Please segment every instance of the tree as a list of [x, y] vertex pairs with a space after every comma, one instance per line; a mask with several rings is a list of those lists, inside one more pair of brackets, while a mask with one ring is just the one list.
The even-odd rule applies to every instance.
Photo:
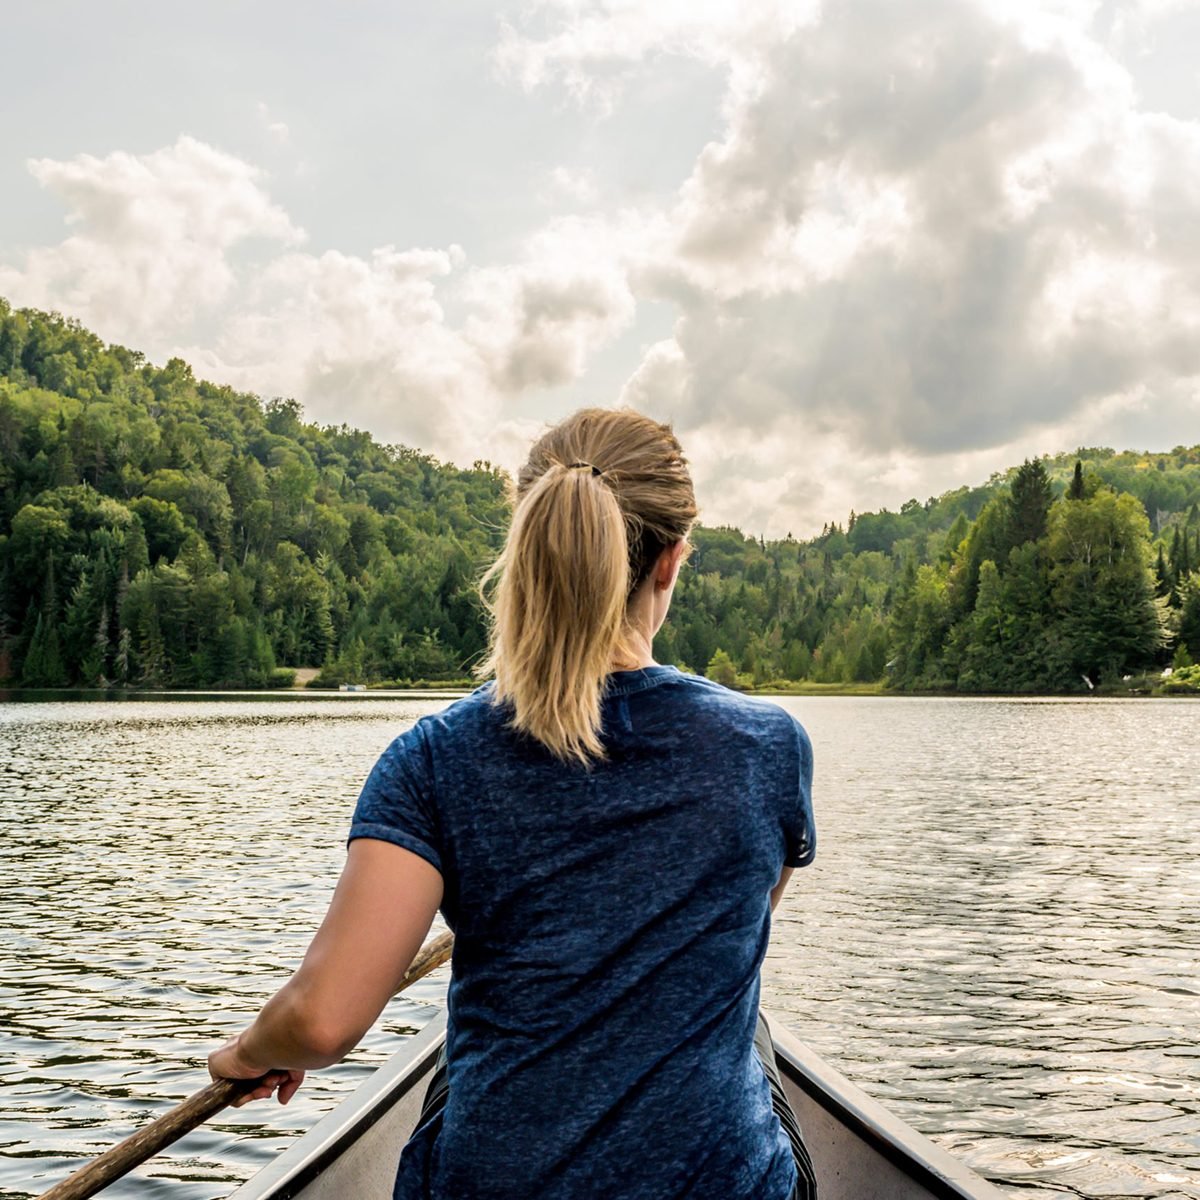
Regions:
[[737, 673], [735, 665], [727, 652], [722, 649], [718, 649], [709, 661], [705, 671], [706, 678], [730, 688], [735, 687], [737, 680]]
[[22, 686], [35, 688], [58, 687], [64, 686], [68, 683], [62, 659], [57, 627], [53, 619], [37, 611], [28, 648], [25, 654], [21, 680]]
[[[413, 448], [380, 446], [365, 431], [309, 424], [296, 401], [271, 402], [199, 380], [180, 359], [155, 368], [134, 351], [104, 344], [73, 322], [0, 304], [0, 674], [184, 686], [268, 682], [276, 661], [342, 664], [362, 678], [457, 677], [481, 654], [487, 634], [473, 583], [501, 543], [507, 519], [506, 475], [485, 462], [463, 472]], [[661, 660], [711, 665], [722, 650], [737, 682], [785, 677], [846, 681], [888, 677], [898, 687], [952, 686], [1028, 690], [1077, 686], [1086, 628], [1131, 630], [1130, 611], [1146, 622], [1146, 604], [1121, 594], [1109, 567], [1081, 564], [1074, 549], [1050, 556], [1057, 507], [1090, 508], [1101, 489], [1128, 494], [1151, 513], [1178, 605], [1171, 624], [1195, 658], [1200, 649], [1200, 602], [1187, 585], [1200, 559], [1200, 445], [1157, 456], [1095, 448], [998, 473], [985, 484], [828, 524], [819, 538], [770, 540], [727, 527], [695, 530], [696, 554], [677, 586], [671, 617], [655, 642]], [[1075, 463], [1075, 500], [1053, 505], [1044, 525], [1048, 483], [1068, 491]], [[53, 555], [55, 603], [47, 609], [46, 565]]]
[[1083, 473], [1082, 460], [1076, 460], [1072, 479], [1067, 492], [1067, 499], [1079, 501], [1085, 498], [1085, 487]]
[[1193, 572], [1180, 586], [1180, 613], [1178, 639], [1180, 645], [1186, 646], [1194, 661], [1200, 661], [1200, 572]]
[[1053, 498], [1053, 491], [1042, 460], [1036, 457], [1033, 461], [1027, 459], [1015, 474], [1009, 499], [1008, 526], [1008, 540], [1010, 548], [1040, 540], [1046, 533], [1049, 512]]
[[152, 564], [160, 559], [173, 560], [186, 542], [188, 527], [183, 515], [174, 502], [162, 500], [151, 496], [141, 496], [131, 501], [128, 506], [138, 517], [142, 525], [146, 539], [149, 559]]
[[1163, 625], [1154, 599], [1154, 580], [1150, 565], [1150, 524], [1141, 504], [1131, 495], [1102, 490], [1089, 499], [1055, 506], [1048, 541], [1052, 567], [1053, 595], [1060, 627], [1059, 655], [1065, 669], [1082, 674], [1112, 678], [1149, 665], [1163, 644]]
[[50, 552], [46, 565], [41, 609], [30, 609], [32, 628], [24, 658], [21, 680], [23, 687], [63, 687], [69, 682], [61, 650], [58, 626], [58, 609], [54, 553]]

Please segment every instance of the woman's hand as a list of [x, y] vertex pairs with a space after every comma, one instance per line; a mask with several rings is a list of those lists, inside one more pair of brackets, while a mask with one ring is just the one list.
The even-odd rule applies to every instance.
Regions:
[[277, 1091], [280, 1104], [287, 1104], [303, 1082], [306, 1073], [301, 1070], [271, 1070], [247, 1058], [241, 1048], [240, 1036], [233, 1038], [208, 1057], [208, 1068], [213, 1079], [261, 1079], [260, 1083], [251, 1091], [245, 1093], [232, 1102], [232, 1107], [240, 1107], [252, 1100], [268, 1098]]

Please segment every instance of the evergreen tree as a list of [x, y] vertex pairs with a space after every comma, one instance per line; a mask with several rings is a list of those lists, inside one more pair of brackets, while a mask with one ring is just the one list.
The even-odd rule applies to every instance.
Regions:
[[1112, 679], [1126, 672], [1147, 668], [1163, 644], [1162, 624], [1154, 600], [1154, 580], [1149, 563], [1149, 523], [1142, 506], [1131, 496], [1102, 490], [1088, 500], [1060, 505], [1054, 511], [1049, 541], [1059, 634], [1058, 643], [1059, 665], [1065, 672]]
[[1180, 586], [1180, 615], [1178, 637], [1178, 644], [1186, 647], [1194, 661], [1200, 662], [1200, 572], [1193, 572]]
[[1008, 542], [1010, 548], [1039, 540], [1046, 534], [1048, 517], [1053, 497], [1053, 490], [1042, 460], [1036, 457], [1033, 461], [1027, 459], [1014, 475], [1009, 501], [1008, 524]]
[[1069, 500], [1083, 500], [1085, 496], [1085, 487], [1083, 473], [1082, 460], [1076, 460], [1070, 485], [1066, 494]]
[[1157, 547], [1157, 553], [1155, 569], [1156, 593], [1161, 597], [1175, 599], [1172, 572], [1168, 566], [1163, 546], [1160, 541]]

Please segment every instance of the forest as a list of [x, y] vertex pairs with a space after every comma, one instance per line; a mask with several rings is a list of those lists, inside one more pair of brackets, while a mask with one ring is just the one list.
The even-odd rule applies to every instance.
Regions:
[[[316, 686], [465, 681], [482, 655], [486, 631], [475, 582], [500, 545], [507, 518], [507, 475], [488, 461], [463, 469], [409, 447], [381, 445], [363, 430], [313, 424], [291, 398], [267, 400], [199, 380], [180, 358], [160, 367], [56, 314], [14, 309], [0, 298], [0, 683], [24, 687], [256, 688], [291, 685], [297, 667], [319, 668]], [[656, 657], [741, 688], [874, 685], [907, 692], [1068, 693], [1132, 685], [1200, 692], [1200, 445], [1159, 453], [1092, 448], [1023, 463], [981, 484], [828, 524], [817, 538], [767, 540], [730, 528], [697, 528], [668, 622], [655, 643]]]

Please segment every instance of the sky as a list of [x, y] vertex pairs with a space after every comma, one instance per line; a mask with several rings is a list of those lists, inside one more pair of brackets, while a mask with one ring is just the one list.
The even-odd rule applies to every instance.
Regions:
[[769, 536], [810, 536], [829, 521], [982, 481], [1028, 456], [1088, 446], [1159, 450], [1200, 440], [1200, 0], [655, 0], [554, 0], [436, 5], [209, 0], [205, 5], [47, 0], [6, 13], [0, 137], [0, 294], [16, 304], [57, 310], [158, 363], [182, 355], [202, 378], [300, 401], [311, 420], [355, 426], [465, 465], [483, 459], [513, 469], [544, 425], [584, 405], [629, 404], [672, 423], [693, 466], [703, 520]]

